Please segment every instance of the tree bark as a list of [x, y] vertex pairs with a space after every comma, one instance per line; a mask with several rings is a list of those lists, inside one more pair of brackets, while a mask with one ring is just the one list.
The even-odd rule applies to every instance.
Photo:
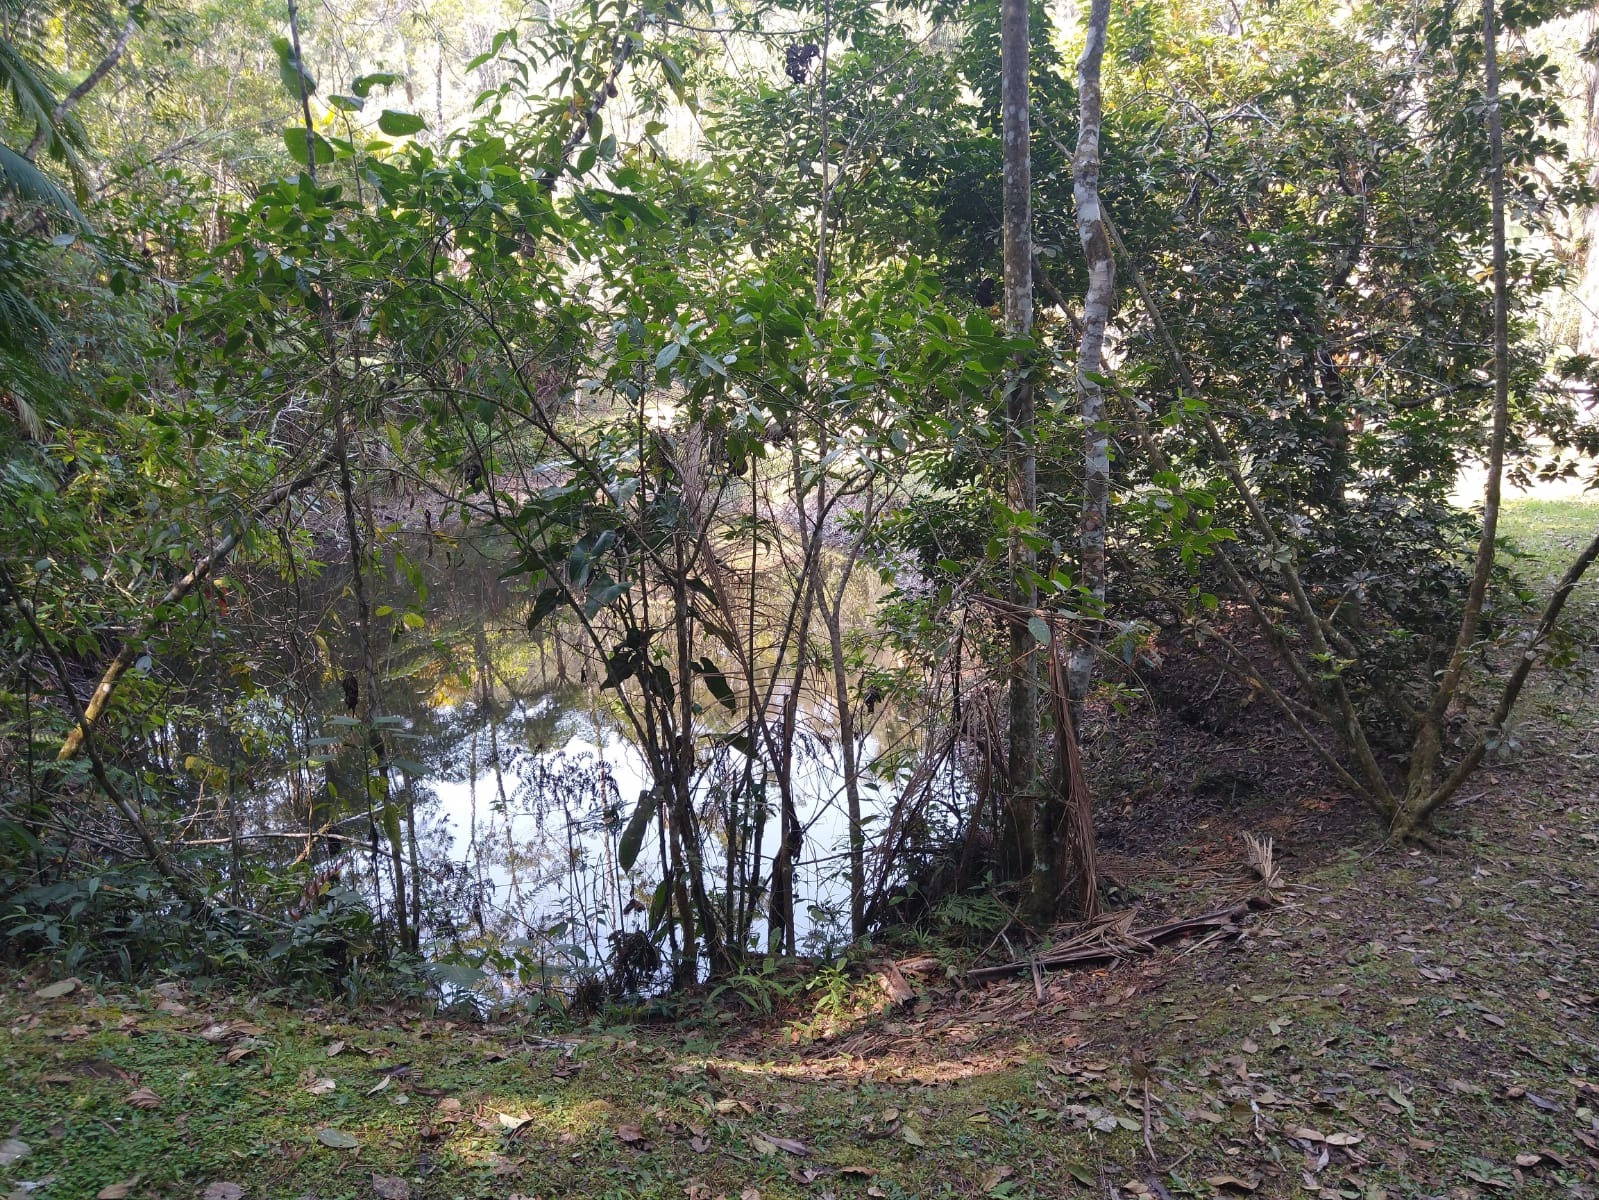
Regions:
[[1391, 837], [1407, 838], [1421, 821], [1435, 787], [1438, 764], [1443, 750], [1445, 720], [1465, 674], [1467, 659], [1478, 630], [1496, 554], [1496, 542], [1508, 424], [1509, 361], [1508, 330], [1508, 290], [1503, 133], [1500, 105], [1495, 0], [1483, 0], [1484, 99], [1489, 147], [1489, 182], [1491, 202], [1494, 392], [1483, 515], [1473, 572], [1455, 641], [1447, 663], [1415, 736], [1403, 802], [1391, 826]]
[[1073, 167], [1073, 186], [1079, 236], [1088, 268], [1088, 283], [1084, 300], [1084, 319], [1075, 379], [1084, 439], [1084, 495], [1080, 521], [1080, 581], [1090, 594], [1089, 621], [1082, 637], [1074, 643], [1069, 659], [1068, 682], [1073, 708], [1079, 710], [1091, 684], [1106, 593], [1105, 529], [1108, 516], [1109, 474], [1109, 442], [1102, 385], [1096, 379], [1103, 372], [1103, 346], [1114, 289], [1115, 262], [1098, 191], [1102, 110], [1100, 72], [1108, 24], [1109, 0], [1091, 0], [1084, 46], [1077, 68], [1080, 118], [1078, 139]]
[[[1001, 0], [1004, 300], [1006, 336], [1013, 338], [1031, 338], [1033, 319], [1028, 0]], [[1009, 541], [1010, 597], [1019, 614], [1009, 621], [1009, 727], [1008, 764], [1013, 846], [1005, 848], [1015, 859], [1008, 865], [1020, 876], [1031, 870], [1037, 848], [1031, 844], [1039, 784], [1039, 687], [1038, 648], [1026, 618], [1037, 607], [1036, 558], [1021, 531], [1013, 529]], [[1006, 380], [1006, 501], [1013, 513], [1030, 515], [1036, 512], [1035, 412], [1029, 358], [1019, 355]]]

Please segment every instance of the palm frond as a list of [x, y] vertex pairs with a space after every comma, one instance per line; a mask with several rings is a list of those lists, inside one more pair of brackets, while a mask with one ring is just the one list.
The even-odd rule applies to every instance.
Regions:
[[33, 60], [13, 41], [0, 37], [0, 89], [9, 94], [21, 124], [42, 134], [45, 153], [65, 164], [75, 179], [81, 183], [87, 180], [87, 169], [81, 157], [88, 147], [87, 132], [78, 118], [69, 112], [57, 120], [55, 114], [64, 83], [53, 70]]
[[12, 148], [0, 143], [0, 193], [9, 193], [28, 203], [57, 212], [68, 217], [81, 228], [88, 228], [87, 221], [71, 195], [36, 166]]

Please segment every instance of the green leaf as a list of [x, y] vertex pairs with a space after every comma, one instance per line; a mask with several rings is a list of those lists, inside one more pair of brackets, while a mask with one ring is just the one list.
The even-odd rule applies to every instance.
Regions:
[[725, 674], [707, 657], [702, 657], [694, 666], [701, 675], [707, 687], [715, 698], [730, 712], [737, 713], [738, 709], [737, 700], [728, 682]]
[[[283, 129], [283, 139], [290, 153], [299, 165], [305, 165], [307, 161], [308, 131], [302, 126], [293, 126]], [[317, 166], [329, 164], [334, 160], [334, 151], [325, 139], [312, 131], [309, 135], [309, 141], [314, 157], [312, 161]]]
[[539, 623], [553, 612], [561, 600], [561, 590], [553, 587], [542, 591], [537, 597], [527, 619], [527, 627], [530, 633], [536, 628]]
[[648, 920], [648, 927], [652, 933], [660, 928], [666, 915], [670, 897], [670, 886], [668, 880], [662, 879], [653, 892], [649, 909]]
[[323, 1145], [335, 1149], [356, 1149], [360, 1144], [357, 1138], [345, 1131], [333, 1128], [324, 1128], [317, 1131], [316, 1140]]
[[591, 618], [628, 590], [630, 584], [626, 582], [612, 582], [596, 589], [590, 593], [585, 604], [585, 615]]
[[665, 370], [676, 360], [682, 349], [681, 343], [673, 341], [669, 343], [658, 352], [655, 361], [656, 370]]
[[471, 988], [486, 979], [486, 973], [481, 967], [472, 967], [456, 963], [441, 962], [428, 964], [426, 969], [428, 974], [438, 981], [459, 988]]
[[1034, 616], [1028, 620], [1028, 628], [1035, 640], [1041, 645], [1048, 645], [1051, 640], [1051, 632], [1049, 624], [1042, 617]]
[[643, 840], [658, 805], [653, 790], [647, 790], [641, 795], [639, 803], [631, 817], [619, 843], [618, 860], [623, 871], [631, 870], [640, 852]]
[[272, 44], [279, 61], [280, 79], [289, 95], [296, 100], [300, 99], [303, 91], [306, 96], [315, 94], [317, 84], [296, 54], [289, 39], [281, 36], [273, 39]]
[[395, 110], [385, 109], [380, 115], [378, 121], [379, 129], [386, 135], [393, 137], [410, 136], [426, 128], [426, 121], [418, 115]]
[[658, 60], [670, 88], [681, 102], [690, 107], [694, 107], [686, 88], [686, 81], [678, 64], [670, 57], [663, 55]]
[[329, 102], [332, 107], [344, 112], [354, 112], [361, 111], [365, 104], [359, 98], [337, 94], [329, 96]]
[[374, 87], [382, 87], [386, 88], [400, 82], [400, 75], [389, 72], [376, 72], [359, 77], [351, 84], [351, 89], [355, 96], [363, 100], [369, 97]]

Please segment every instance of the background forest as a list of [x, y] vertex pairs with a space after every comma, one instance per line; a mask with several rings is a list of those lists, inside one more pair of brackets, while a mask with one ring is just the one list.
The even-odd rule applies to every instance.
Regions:
[[1579, 664], [1596, 631], [1561, 617], [1599, 542], [1593, 530], [1536, 586], [1497, 527], [1502, 484], [1596, 478], [1598, 45], [1592, 7], [1558, 0], [1505, 3], [1150, 0], [1127, 4], [508, 2], [0, 1], [0, 911], [8, 954], [124, 978], [160, 971], [351, 998], [386, 989], [583, 1009], [707, 985], [756, 995], [790, 957], [815, 963], [884, 936], [1009, 945], [1117, 907], [1136, 877], [1101, 858], [1186, 833], [1203, 805], [1337, 796], [1393, 843], [1434, 845], [1438, 826], [1473, 821], [1472, 772], [1518, 750], [1517, 701], [1532, 669]]

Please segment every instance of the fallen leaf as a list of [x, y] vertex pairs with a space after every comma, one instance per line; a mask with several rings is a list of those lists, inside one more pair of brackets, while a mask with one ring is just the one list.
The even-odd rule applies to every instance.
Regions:
[[98, 1191], [95, 1196], [95, 1200], [127, 1200], [137, 1182], [136, 1176], [135, 1178], [107, 1185]]
[[711, 1144], [708, 1139], [700, 1136], [695, 1136], [690, 1139], [690, 1147], [696, 1153], [704, 1153], [708, 1151]]
[[42, 987], [34, 993], [35, 999], [50, 1000], [64, 997], [71, 994], [81, 986], [81, 980], [76, 977], [68, 977]]
[[1327, 1137], [1320, 1132], [1308, 1127], [1300, 1127], [1289, 1132], [1290, 1137], [1312, 1142], [1323, 1142], [1328, 1141]]
[[1540, 1110], [1546, 1112], [1561, 1112], [1561, 1106], [1531, 1092], [1527, 1092], [1524, 1097]]
[[865, 1166], [850, 1165], [839, 1168], [839, 1174], [849, 1176], [855, 1176], [863, 1178], [871, 1178], [878, 1174], [877, 1169]]
[[215, 1043], [225, 1040], [232, 1031], [231, 1027], [224, 1023], [213, 1023], [197, 1032], [196, 1036], [209, 1043]]
[[202, 1194], [201, 1200], [239, 1200], [244, 1194], [244, 1190], [241, 1186], [231, 1182], [219, 1181], [208, 1185]]
[[1533, 1167], [1539, 1164], [1542, 1160], [1542, 1155], [1537, 1153], [1520, 1153], [1515, 1156], [1515, 1161], [1518, 1166], [1525, 1168]]
[[380, 1200], [410, 1200], [410, 1188], [406, 1180], [400, 1177], [388, 1176], [373, 1174], [372, 1183], [375, 1196]]
[[332, 1093], [336, 1090], [337, 1085], [334, 1079], [326, 1077], [315, 1078], [305, 1085], [305, 1091], [312, 1095], [324, 1095]]
[[1222, 1174], [1207, 1177], [1206, 1182], [1217, 1190], [1226, 1189], [1247, 1192], [1254, 1192], [1258, 1186], [1258, 1182], [1251, 1182], [1233, 1175]]
[[634, 1145], [644, 1141], [645, 1137], [639, 1125], [625, 1124], [618, 1127], [616, 1131], [616, 1137], [625, 1144]]
[[1345, 1147], [1357, 1144], [1363, 1141], [1363, 1135], [1349, 1132], [1335, 1132], [1327, 1137], [1326, 1141], [1329, 1145]]
[[324, 1052], [326, 1057], [330, 1058], [335, 1057], [342, 1053], [346, 1047], [347, 1043], [343, 1040], [336, 1040], [326, 1046]]
[[902, 1125], [900, 1129], [901, 1138], [908, 1144], [917, 1147], [923, 1147], [927, 1144], [924, 1139], [916, 1129], [908, 1125]]
[[1499, 1028], [1506, 1028], [1507, 1023], [1503, 1018], [1491, 1013], [1482, 1013], [1483, 1020]]
[[318, 1130], [315, 1136], [318, 1142], [327, 1147], [337, 1149], [356, 1149], [359, 1145], [359, 1140], [352, 1135], [340, 1129], [329, 1127], [325, 1127]]
[[160, 1106], [163, 1102], [161, 1097], [151, 1089], [147, 1087], [140, 1087], [131, 1093], [125, 1098], [124, 1103], [143, 1110], [151, 1110]]
[[810, 1155], [811, 1149], [801, 1142], [793, 1139], [767, 1133], [759, 1135], [777, 1148], [798, 1156]]
[[366, 1095], [370, 1096], [384, 1090], [392, 1084], [392, 1077], [386, 1075], [381, 1077], [377, 1083], [367, 1090]]
[[981, 1182], [981, 1187], [985, 1192], [994, 1190], [1005, 1180], [1014, 1175], [1014, 1169], [1008, 1166], [1001, 1165], [990, 1168], [984, 1175]]
[[255, 1052], [258, 1047], [254, 1042], [249, 1040], [239, 1043], [230, 1048], [224, 1055], [224, 1062], [230, 1065]]
[[29, 1154], [32, 1150], [30, 1145], [18, 1139], [9, 1138], [0, 1142], [0, 1166], [6, 1166]]

